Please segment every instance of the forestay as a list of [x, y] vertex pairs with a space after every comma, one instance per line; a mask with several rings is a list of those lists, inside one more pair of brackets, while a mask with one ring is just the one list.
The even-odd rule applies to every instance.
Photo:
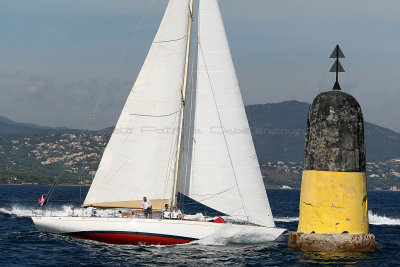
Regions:
[[199, 7], [198, 48], [197, 67], [197, 87], [194, 91], [189, 88], [186, 103], [186, 112], [184, 138], [183, 161], [181, 168], [180, 191], [197, 201], [207, 206], [241, 220], [269, 227], [274, 227], [274, 223], [261, 175], [247, 119], [224, 28], [217, 1], [213, 0], [200, 0]]
[[182, 105], [181, 92], [184, 76], [184, 72], [189, 14], [188, 0], [170, 0], [162, 21], [148, 55], [126, 102], [111, 138], [106, 148], [92, 185], [84, 202], [84, 206], [90, 205], [104, 207], [138, 207], [144, 195], [153, 201], [153, 208], [160, 208], [164, 203], [168, 203], [172, 194], [173, 177], [176, 155], [179, 113]]

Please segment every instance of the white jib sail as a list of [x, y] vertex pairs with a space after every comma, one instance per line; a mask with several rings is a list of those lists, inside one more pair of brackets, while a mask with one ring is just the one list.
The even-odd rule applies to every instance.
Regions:
[[275, 227], [267, 196], [263, 182], [242, 99], [217, 1], [213, 0], [201, 0], [199, 4], [197, 87], [194, 91], [188, 88], [186, 102], [186, 111], [184, 137], [183, 160], [181, 167], [180, 191], [195, 200], [207, 206], [241, 220], [269, 227]]
[[172, 193], [173, 178], [176, 155], [179, 115], [182, 104], [181, 91], [183, 83], [189, 15], [188, 0], [170, 0], [162, 21], [143, 66], [129, 95], [110, 140], [105, 150], [95, 177], [85, 200], [84, 205], [115, 207], [133, 207], [140, 206], [141, 199], [146, 196], [154, 203], [159, 202], [157, 206], [168, 203]]

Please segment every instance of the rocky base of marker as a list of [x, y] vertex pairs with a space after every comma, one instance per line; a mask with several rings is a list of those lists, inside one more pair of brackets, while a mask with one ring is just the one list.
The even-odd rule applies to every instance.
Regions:
[[289, 232], [289, 248], [296, 250], [304, 251], [337, 252], [372, 252], [376, 251], [377, 245], [374, 234], [309, 234], [298, 232]]

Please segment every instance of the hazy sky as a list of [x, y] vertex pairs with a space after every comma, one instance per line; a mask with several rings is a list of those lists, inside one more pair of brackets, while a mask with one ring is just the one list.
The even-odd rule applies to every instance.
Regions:
[[[114, 67], [127, 42], [150, 4], [151, 0], [0, 0], [0, 115], [21, 122], [31, 122], [41, 125], [83, 128], [102, 91], [106, 86], [107, 91], [93, 123], [93, 129], [108, 127], [115, 124], [127, 96], [136, 78], [162, 17], [167, 0], [153, 0], [153, 5], [145, 17], [141, 27], [123, 58], [118, 69]], [[335, 74], [327, 72], [333, 63], [329, 57], [335, 45], [339, 43], [346, 57], [341, 62], [346, 71], [339, 79], [343, 90], [352, 94], [361, 104], [365, 120], [400, 132], [400, 1], [340, 0], [332, 1], [324, 0], [302, 1], [276, 0], [219, 0], [220, 6], [245, 104], [268, 103], [292, 100], [311, 102], [319, 92], [332, 89]]]

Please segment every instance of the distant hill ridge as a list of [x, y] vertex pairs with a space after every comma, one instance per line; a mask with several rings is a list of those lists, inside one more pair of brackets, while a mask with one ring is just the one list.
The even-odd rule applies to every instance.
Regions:
[[[250, 127], [252, 132], [256, 150], [260, 162], [265, 162], [270, 161], [275, 162], [279, 160], [299, 162], [303, 161], [305, 130], [309, 104], [304, 102], [294, 101], [287, 101], [279, 103], [275, 103], [251, 105], [245, 107]], [[367, 161], [383, 161], [394, 158], [400, 157], [400, 134], [396, 132], [365, 121], [365, 134], [367, 150]], [[56, 133], [71, 132], [79, 132], [80, 130], [65, 128], [54, 128], [27, 123], [19, 123], [0, 116], [0, 134], [22, 134], [43, 133], [58, 132]], [[113, 127], [97, 131], [97, 133], [110, 133]]]
[[[246, 111], [250, 127], [252, 129], [255, 146], [260, 162], [283, 160], [284, 161], [294, 161], [296, 162], [303, 161], [304, 151], [304, 143], [307, 117], [310, 104], [304, 102], [294, 101], [286, 101], [280, 103], [253, 105], [246, 106]], [[394, 158], [400, 157], [400, 134], [389, 129], [381, 127], [375, 124], [364, 122], [367, 157], [367, 161], [374, 162], [379, 161], [383, 161]]]
[[31, 123], [22, 123], [11, 120], [2, 116], [0, 116], [0, 134], [22, 134], [41, 133], [58, 132], [56, 133], [63, 132], [74, 132], [78, 131], [80, 130], [70, 129], [66, 127], [55, 127], [41, 126]]

